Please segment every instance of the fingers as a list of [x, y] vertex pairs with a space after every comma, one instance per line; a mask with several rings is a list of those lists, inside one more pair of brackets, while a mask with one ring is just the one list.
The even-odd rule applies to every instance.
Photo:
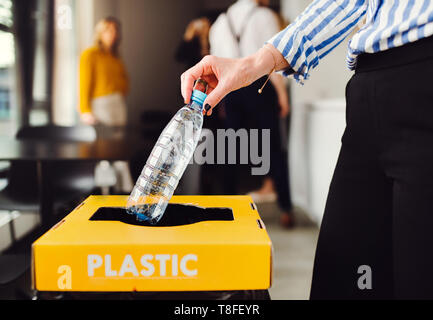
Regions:
[[209, 94], [205, 100], [204, 103], [205, 109], [209, 107], [209, 111], [207, 111], [207, 115], [209, 116], [212, 114], [212, 110], [229, 92], [221, 82], [209, 93]]
[[227, 62], [212, 56], [206, 56], [197, 64], [185, 72], [181, 76], [181, 92], [185, 103], [190, 103], [191, 95], [195, 81], [200, 78], [204, 79], [208, 84], [207, 97], [204, 102], [204, 112], [208, 115], [212, 115], [212, 109], [222, 100], [224, 96], [231, 91], [227, 88], [231, 87], [224, 80], [220, 79], [221, 71]]
[[203, 64], [203, 60], [197, 64], [189, 69], [181, 75], [181, 93], [184, 99], [184, 103], [189, 103], [190, 101], [192, 91], [194, 84], [194, 82], [202, 76], [204, 68]]

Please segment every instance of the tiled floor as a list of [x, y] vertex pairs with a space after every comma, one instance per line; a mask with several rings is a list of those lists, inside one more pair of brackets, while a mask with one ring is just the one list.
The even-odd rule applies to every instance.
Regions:
[[288, 230], [284, 229], [279, 225], [278, 220], [280, 212], [278, 208], [274, 203], [258, 205], [258, 209], [263, 221], [265, 222], [268, 233], [273, 243], [274, 250], [273, 269], [273, 284], [270, 290], [271, 299], [276, 300], [308, 299], [310, 290], [313, 263], [318, 233], [318, 227], [307, 218], [307, 216], [298, 210], [296, 211], [297, 225], [294, 229]]

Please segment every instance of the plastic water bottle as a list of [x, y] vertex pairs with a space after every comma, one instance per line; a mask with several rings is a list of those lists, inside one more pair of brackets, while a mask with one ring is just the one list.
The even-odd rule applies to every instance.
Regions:
[[206, 97], [207, 83], [199, 78], [195, 84], [190, 103], [181, 108], [171, 120], [162, 132], [149, 157], [129, 197], [127, 204], [127, 213], [136, 215], [136, 218], [141, 221], [148, 221], [152, 224], [156, 224], [161, 218], [190, 160], [193, 155], [201, 134], [203, 122], [203, 103]]

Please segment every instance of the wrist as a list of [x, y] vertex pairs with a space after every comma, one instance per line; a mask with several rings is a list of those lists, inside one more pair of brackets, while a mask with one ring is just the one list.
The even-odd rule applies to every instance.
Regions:
[[259, 77], [270, 74], [271, 72], [275, 70], [276, 66], [276, 62], [273, 56], [267, 48], [263, 47], [262, 48], [258, 50], [254, 56], [254, 62], [256, 66], [258, 73], [260, 74]]
[[274, 69], [275, 63], [273, 58], [271, 54], [265, 49], [261, 48], [255, 53], [242, 59], [241, 65], [246, 67], [245, 73], [247, 74], [248, 82], [251, 83], [262, 77], [271, 73]]
[[262, 49], [269, 54], [268, 55], [272, 56], [274, 63], [274, 67], [275, 71], [278, 71], [289, 68], [290, 66], [289, 64], [281, 52], [272, 45], [268, 43], [262, 47]]

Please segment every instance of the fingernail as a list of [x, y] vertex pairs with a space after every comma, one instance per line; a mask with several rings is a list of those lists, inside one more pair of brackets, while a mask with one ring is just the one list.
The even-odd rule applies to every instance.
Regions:
[[212, 107], [208, 104], [205, 105], [206, 115], [209, 116], [212, 114]]

